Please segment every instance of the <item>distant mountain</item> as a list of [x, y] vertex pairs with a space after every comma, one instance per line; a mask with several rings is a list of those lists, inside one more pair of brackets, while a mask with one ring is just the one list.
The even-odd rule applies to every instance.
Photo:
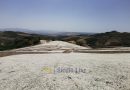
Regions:
[[96, 33], [92, 33], [82, 32], [59, 32], [51, 35], [56, 36], [74, 36], [87, 35], [92, 35]]
[[0, 31], [16, 31], [28, 33], [33, 34], [38, 34], [52, 36], [68, 36], [81, 35], [91, 35], [96, 33], [94, 33], [80, 32], [62, 32], [50, 30], [33, 30], [21, 28], [0, 28]]
[[0, 31], [12, 31], [21, 32], [32, 33], [33, 31], [28, 29], [18, 28], [0, 28]]

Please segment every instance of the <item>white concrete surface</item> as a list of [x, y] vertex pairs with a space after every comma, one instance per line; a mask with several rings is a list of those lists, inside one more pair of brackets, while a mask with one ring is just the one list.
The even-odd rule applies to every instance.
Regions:
[[[55, 54], [37, 54], [17, 55], [9, 56], [0, 58], [0, 90], [130, 90], [130, 54], [103, 54], [75, 53], [59, 53]], [[54, 73], [53, 70], [55, 66], [55, 68], [59, 67], [64, 68], [70, 67], [68, 68], [77, 68], [86, 69], [86, 72], [74, 73], [76, 72], [64, 73], [66, 72]], [[47, 72], [51, 73], [49, 74], [45, 73]], [[47, 69], [44, 68], [47, 67]]]

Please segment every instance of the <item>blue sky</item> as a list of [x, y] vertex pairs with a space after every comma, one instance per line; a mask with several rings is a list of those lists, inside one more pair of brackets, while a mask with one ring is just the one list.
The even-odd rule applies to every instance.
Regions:
[[24, 28], [36, 30], [43, 30], [62, 31], [81, 32], [103, 32], [107, 31], [116, 30], [124, 32], [126, 31], [130, 32], [130, 0], [0, 0], [0, 28]]

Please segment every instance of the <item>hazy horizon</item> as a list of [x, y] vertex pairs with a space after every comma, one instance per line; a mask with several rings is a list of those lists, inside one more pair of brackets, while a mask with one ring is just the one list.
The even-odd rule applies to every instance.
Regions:
[[98, 32], [94, 31], [88, 32], [87, 30], [85, 31], [73, 31], [61, 30], [57, 31], [59, 30], [47, 30], [43, 29], [39, 30], [41, 29], [37, 30], [39, 29], [35, 29], [21, 28], [0, 28], [0, 31], [14, 31], [27, 32], [28, 34], [28, 32], [32, 33], [30, 32], [35, 33], [41, 33], [39, 32], [44, 33], [52, 33], [50, 34], [55, 33], [53, 34], [58, 33], [63, 33], [61, 32], [66, 33], [64, 32], [69, 33], [69, 32], [72, 33], [102, 33], [115, 31], [120, 32], [126, 32], [130, 33], [130, 31], [124, 31], [114, 30], [110, 30], [104, 31], [106, 30]]
[[0, 0], [0, 28], [23, 28], [33, 30], [46, 30], [62, 32], [106, 32], [110, 31], [115, 30], [122, 32], [130, 32], [130, 1], [128, 0], [36, 0], [38, 1], [32, 0]]

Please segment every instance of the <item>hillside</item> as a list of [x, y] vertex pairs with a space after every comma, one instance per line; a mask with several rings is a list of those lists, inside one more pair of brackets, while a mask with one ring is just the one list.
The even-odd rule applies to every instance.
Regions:
[[39, 43], [40, 41], [40, 37], [37, 35], [33, 34], [29, 34], [21, 32], [7, 31], [2, 31], [4, 32], [0, 32], [0, 51], [5, 50], [17, 48], [28, 46], [35, 45]]
[[119, 47], [130, 47], [130, 33], [126, 32], [122, 32], [121, 34], [121, 32], [113, 31], [111, 32], [101, 33], [93, 35], [92, 35], [88, 38], [86, 40], [87, 44], [92, 47], [95, 48], [104, 48]]
[[89, 46], [93, 48], [106, 48], [121, 47], [130, 47], [130, 33], [126, 32], [122, 32], [112, 31], [111, 32], [99, 33], [91, 35], [82, 35], [70, 36], [58, 37], [59, 40], [61, 40], [76, 44], [81, 46], [85, 46], [85, 47]]
[[0, 51], [5, 50], [13, 49], [29, 46], [35, 45], [40, 43], [40, 40], [47, 40], [58, 41], [56, 40], [60, 41], [64, 41], [75, 44], [86, 47], [89, 47], [87, 46], [94, 48], [102, 48], [125, 47], [130, 47], [130, 33], [126, 32], [121, 32], [123, 33], [115, 31], [102, 33], [92, 34], [78, 34], [68, 35], [68, 33], [64, 35], [60, 34], [62, 35], [51, 36], [53, 35], [47, 35], [31, 34], [21, 32], [11, 31], [2, 31], [4, 32], [0, 32]]

